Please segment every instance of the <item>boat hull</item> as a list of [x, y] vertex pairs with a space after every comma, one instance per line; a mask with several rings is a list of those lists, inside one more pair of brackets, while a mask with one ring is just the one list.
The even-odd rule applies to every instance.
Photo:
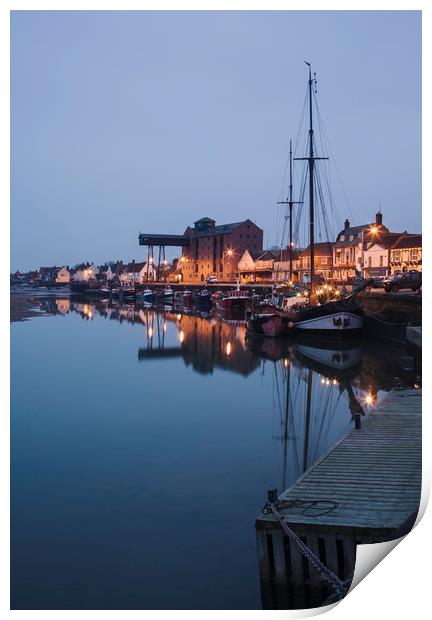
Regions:
[[263, 314], [265, 315], [260, 315], [250, 320], [248, 324], [248, 331], [252, 334], [270, 338], [286, 336], [289, 334], [292, 328], [292, 322], [286, 317], [280, 314]]
[[353, 333], [361, 331], [363, 327], [363, 317], [353, 313], [344, 311], [317, 317], [306, 318], [294, 322], [293, 331], [330, 333], [334, 332], [339, 333], [345, 333], [343, 332]]
[[325, 304], [297, 310], [292, 316], [293, 324], [293, 331], [329, 334], [353, 334], [362, 330], [363, 326], [363, 312], [361, 306], [356, 302], [354, 298], [347, 298], [342, 300], [332, 301]]

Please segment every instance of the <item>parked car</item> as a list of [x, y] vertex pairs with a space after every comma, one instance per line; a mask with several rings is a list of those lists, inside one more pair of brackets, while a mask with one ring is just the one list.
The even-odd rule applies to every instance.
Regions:
[[384, 288], [385, 284], [386, 276], [375, 276], [377, 277], [373, 277], [368, 280], [367, 286], [373, 288]]
[[208, 276], [206, 279], [207, 284], [216, 284], [218, 280], [217, 280], [216, 276]]
[[385, 292], [398, 292], [401, 290], [405, 290], [420, 291], [422, 286], [422, 273], [417, 271], [411, 271], [402, 273], [395, 276], [385, 284]]

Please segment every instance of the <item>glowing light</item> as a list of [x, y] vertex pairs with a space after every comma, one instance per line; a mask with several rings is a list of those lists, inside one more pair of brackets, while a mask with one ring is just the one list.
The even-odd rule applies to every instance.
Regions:
[[321, 384], [325, 384], [325, 379], [323, 378], [321, 378]]
[[231, 353], [231, 348], [232, 350], [231, 344], [229, 341], [226, 346], [226, 355], [229, 357]]
[[233, 254], [233, 250], [232, 249], [228, 249], [227, 251], [227, 255], [230, 256], [234, 255]]
[[289, 363], [288, 359], [285, 358], [284, 361], [284, 366], [287, 367], [288, 367]]
[[91, 311], [89, 309], [88, 316], [90, 318], [90, 320], [93, 316]]
[[181, 330], [179, 334], [179, 338], [181, 344], [182, 343], [184, 342], [185, 335], [183, 330]]
[[153, 263], [153, 257], [150, 257], [149, 259], [149, 263]]
[[148, 336], [151, 338], [153, 335], [153, 331], [152, 327], [149, 327], [148, 332]]
[[371, 394], [367, 394], [369, 395], [366, 395], [365, 399], [365, 403], [368, 405], [372, 404], [373, 400], [373, 398]]
[[163, 331], [166, 332], [167, 330], [167, 324], [168, 323], [164, 322], [163, 327]]
[[301, 293], [297, 293], [296, 295], [297, 297], [301, 297]]
[[180, 321], [181, 319], [181, 314], [180, 313], [176, 315], [177, 320]]
[[377, 234], [378, 232], [378, 228], [374, 226], [370, 228], [370, 232], [373, 234]]
[[336, 379], [333, 379], [333, 385], [337, 385], [338, 383]]
[[413, 387], [416, 389], [419, 389], [420, 387], [420, 385], [416, 383], [415, 383]]

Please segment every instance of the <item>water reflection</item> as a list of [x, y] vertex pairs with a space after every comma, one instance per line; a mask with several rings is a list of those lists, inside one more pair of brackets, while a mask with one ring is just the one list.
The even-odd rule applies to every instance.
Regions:
[[[213, 538], [219, 530], [225, 533], [217, 545], [205, 542], [210, 574], [207, 581], [189, 566], [191, 578], [180, 588], [174, 588], [172, 608], [238, 608], [259, 607], [254, 598], [256, 559], [253, 523], [265, 500], [266, 489], [277, 487], [280, 491], [290, 486], [345, 433], [359, 424], [364, 413], [395, 385], [410, 386], [420, 383], [420, 360], [408, 347], [362, 338], [336, 346], [332, 343], [248, 338], [243, 322], [221, 321], [210, 313], [193, 313], [170, 307], [156, 309], [143, 305], [53, 296], [36, 300], [41, 311], [59, 316], [58, 324], [71, 319], [79, 326], [75, 354], [81, 363], [83, 350], [77, 345], [85, 327], [91, 333], [93, 350], [102, 350], [92, 368], [101, 365], [101, 386], [105, 386], [108, 371], [126, 383], [127, 373], [134, 375], [115, 404], [121, 415], [105, 415], [116, 395], [115, 384], [110, 390], [100, 389], [87, 396], [94, 409], [84, 422], [90, 425], [95, 412], [102, 411], [95, 437], [102, 435], [112, 451], [116, 450], [118, 437], [125, 447], [120, 460], [113, 459], [102, 440], [88, 452], [106, 468], [91, 489], [110, 505], [111, 495], [105, 479], [121, 480], [111, 467], [122, 472], [125, 489], [134, 489], [124, 499], [126, 519], [138, 515], [128, 540], [129, 520], [122, 543], [129, 552], [146, 527], [157, 532], [157, 550], [148, 539], [130, 565], [124, 557], [122, 591], [135, 601], [135, 608], [147, 608], [149, 598], [163, 608], [162, 596], [152, 584], [154, 565], [160, 566], [161, 584], [168, 572], [178, 579], [190, 557], [203, 562], [197, 539]], [[285, 586], [277, 591], [262, 584], [262, 606], [268, 608], [300, 605], [302, 593], [295, 602]], [[183, 527], [172, 537], [169, 528], [156, 525], [160, 514], [166, 514], [166, 499], [161, 490], [169, 488], [177, 497], [170, 501], [170, 522], [183, 519]], [[131, 339], [122, 328], [113, 357], [106, 331], [111, 322], [130, 326]], [[350, 559], [355, 557], [352, 540], [336, 552], [345, 557], [344, 572], [348, 571]], [[105, 426], [124, 419], [125, 425], [106, 439]], [[46, 356], [44, 374], [51, 377], [55, 372], [55, 358]], [[213, 574], [217, 569], [224, 591], [216, 600]], [[175, 397], [166, 388], [165, 373], [176, 382]], [[84, 608], [100, 607], [102, 597], [83, 601]], [[138, 563], [147, 575], [134, 590]], [[174, 562], [169, 550], [179, 545], [184, 550]], [[73, 454], [64, 466], [66, 478], [74, 468]], [[182, 537], [188, 536], [192, 521], [197, 528], [187, 546]], [[206, 484], [197, 477], [195, 495], [190, 489], [201, 468]], [[293, 579], [299, 585], [303, 562], [297, 558], [299, 568]], [[195, 516], [197, 509], [207, 525], [196, 525]], [[117, 558], [114, 552], [112, 557], [107, 553], [106, 565], [116, 564]], [[30, 432], [32, 420], [28, 420], [21, 433]], [[82, 442], [81, 427], [71, 429]], [[316, 601], [327, 594], [318, 586]], [[199, 461], [190, 462], [198, 445]], [[323, 545], [308, 532], [312, 545]], [[159, 513], [148, 508], [154, 502], [159, 505]], [[90, 389], [83, 369], [81, 381]], [[53, 444], [48, 442], [44, 448], [49, 455]], [[24, 400], [22, 412], [31, 405]], [[223, 597], [232, 590], [229, 602]], [[74, 491], [79, 495], [81, 487], [77, 484]], [[147, 554], [153, 563], [146, 566]], [[107, 364], [102, 357], [111, 355]], [[212, 507], [207, 514], [205, 503]]]

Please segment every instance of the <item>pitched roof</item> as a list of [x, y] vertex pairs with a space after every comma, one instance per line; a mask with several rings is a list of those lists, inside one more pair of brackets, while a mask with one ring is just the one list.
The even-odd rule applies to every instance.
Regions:
[[422, 234], [403, 234], [394, 244], [391, 249], [401, 249], [422, 247]]
[[120, 265], [120, 273], [139, 273], [142, 269], [146, 267], [147, 263], [148, 262], [137, 262], [133, 263], [131, 262], [129, 263], [124, 265]]
[[[382, 233], [387, 233], [389, 232], [388, 228], [382, 225], [378, 225], [374, 222], [372, 223], [366, 224], [342, 229], [338, 234], [335, 244], [336, 247], [342, 247], [351, 245], [359, 242], [359, 234], [360, 236], [360, 240], [369, 241], [374, 238], [374, 235], [370, 232], [371, 228], [376, 229]], [[341, 236], [345, 236], [344, 241], [339, 240]], [[363, 240], [361, 234], [363, 230], [365, 231]], [[352, 240], [348, 239], [351, 235], [355, 238]]]
[[[332, 255], [333, 248], [333, 244], [329, 242], [320, 242], [314, 244], [314, 256], [327, 256]], [[300, 254], [301, 257], [305, 257], [310, 255], [309, 245], [307, 248], [303, 250]]]
[[258, 252], [258, 257], [254, 260], [261, 260], [265, 261], [272, 260], [276, 257], [275, 256], [271, 250], [265, 250]]
[[248, 249], [246, 249], [245, 252], [247, 252], [254, 261], [258, 259], [263, 253], [263, 250], [259, 251]]
[[[276, 252], [274, 252], [275, 258], [275, 260], [281, 262], [285, 262], [290, 260], [290, 253], [289, 249], [283, 249], [285, 250], [280, 250]], [[301, 253], [301, 250], [296, 249], [292, 249], [292, 256], [293, 260], [297, 260]]]
[[387, 233], [378, 238], [374, 237], [371, 244], [368, 249], [376, 245], [387, 249], [393, 246], [397, 241], [404, 233]]

